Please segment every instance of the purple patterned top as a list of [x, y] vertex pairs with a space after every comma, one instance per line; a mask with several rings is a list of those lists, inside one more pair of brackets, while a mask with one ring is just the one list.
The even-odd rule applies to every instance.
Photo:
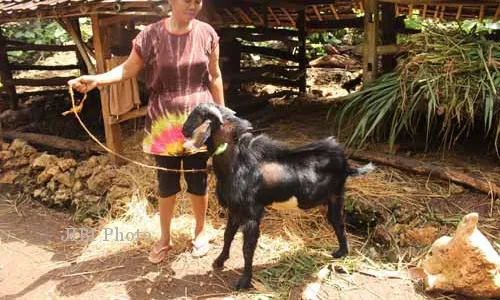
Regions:
[[137, 35], [133, 42], [135, 50], [144, 62], [144, 76], [147, 87], [150, 92], [143, 145], [144, 152], [157, 155], [173, 156], [190, 155], [182, 148], [185, 138], [182, 133], [182, 126], [188, 115], [199, 103], [213, 102], [213, 98], [209, 90], [210, 75], [209, 70], [209, 57], [218, 44], [219, 38], [215, 30], [208, 24], [198, 20], [193, 21], [192, 29], [187, 33], [178, 35], [168, 32], [166, 18], [158, 22], [149, 25]]

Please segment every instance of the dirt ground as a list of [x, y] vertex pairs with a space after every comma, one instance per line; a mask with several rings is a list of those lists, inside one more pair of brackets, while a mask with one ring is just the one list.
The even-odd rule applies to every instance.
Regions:
[[[221, 240], [215, 240], [214, 246], [205, 258], [193, 258], [186, 249], [172, 254], [167, 261], [159, 265], [152, 265], [147, 260], [147, 249], [135, 249], [83, 262], [76, 262], [86, 246], [86, 242], [60, 242], [66, 228], [73, 226], [70, 215], [63, 212], [55, 212], [32, 202], [25, 202], [19, 209], [3, 215], [0, 227], [0, 299], [242, 299], [257, 299], [255, 292], [243, 293], [233, 293], [230, 288], [241, 270], [242, 261], [241, 248], [241, 235], [238, 234], [229, 259], [224, 270], [216, 273], [212, 272], [210, 265], [221, 249]], [[320, 294], [326, 295], [324, 299], [426, 299], [418, 290], [418, 286], [409, 281], [398, 279], [380, 279], [359, 274], [338, 275], [337, 289], [322, 290]], [[256, 272], [266, 266], [265, 250], [259, 247], [256, 256], [255, 268]], [[298, 288], [291, 291], [288, 299], [299, 299], [302, 290]], [[0, 205], [7, 205], [4, 199]], [[266, 299], [261, 295], [258, 299]]]

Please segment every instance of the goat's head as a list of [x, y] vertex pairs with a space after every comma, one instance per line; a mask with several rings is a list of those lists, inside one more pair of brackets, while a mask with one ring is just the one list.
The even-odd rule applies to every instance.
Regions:
[[228, 119], [236, 120], [235, 112], [225, 107], [211, 103], [204, 103], [199, 105], [191, 112], [183, 126], [183, 135], [188, 139], [184, 144], [184, 148], [192, 150], [198, 149], [205, 145], [209, 146], [209, 151], [216, 145], [209, 145], [210, 137], [213, 137], [222, 127]]

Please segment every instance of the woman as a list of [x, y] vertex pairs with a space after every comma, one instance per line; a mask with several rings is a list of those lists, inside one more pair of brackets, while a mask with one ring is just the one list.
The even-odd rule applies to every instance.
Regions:
[[[143, 69], [145, 82], [150, 92], [143, 150], [154, 156], [159, 166], [172, 169], [181, 169], [181, 161], [184, 169], [206, 169], [207, 155], [185, 153], [182, 146], [185, 139], [181, 131], [183, 123], [192, 109], [202, 102], [214, 102], [224, 106], [222, 78], [218, 63], [219, 57], [218, 36], [214, 29], [209, 25], [196, 19], [202, 7], [202, 0], [170, 0], [171, 16], [148, 26], [136, 36], [133, 42], [133, 49], [128, 58], [123, 64], [103, 74], [82, 76], [68, 83], [79, 92], [87, 92], [97, 87], [115, 83], [135, 77]], [[159, 263], [165, 258], [170, 247], [170, 226], [176, 203], [176, 195], [180, 190], [180, 174], [175, 172], [158, 171], [159, 195], [160, 193], [159, 208], [161, 228], [161, 239], [154, 244], [148, 259], [153, 263]], [[207, 184], [207, 172], [197, 172], [184, 174], [192, 203], [194, 217], [196, 222], [193, 244], [193, 256], [203, 256], [209, 251], [209, 241], [205, 229], [205, 220], [208, 203]]]

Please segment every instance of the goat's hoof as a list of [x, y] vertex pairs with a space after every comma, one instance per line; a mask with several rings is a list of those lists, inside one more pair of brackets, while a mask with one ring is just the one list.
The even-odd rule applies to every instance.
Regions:
[[247, 277], [241, 277], [236, 283], [234, 287], [235, 290], [245, 290], [250, 288], [251, 284], [251, 278]]
[[215, 259], [212, 265], [214, 269], [220, 270], [223, 269], [224, 265], [224, 263], [226, 259], [219, 257]]
[[336, 251], [332, 252], [332, 256], [335, 258], [340, 258], [347, 255], [349, 251], [347, 251], [349, 250], [344, 248], [340, 248]]

